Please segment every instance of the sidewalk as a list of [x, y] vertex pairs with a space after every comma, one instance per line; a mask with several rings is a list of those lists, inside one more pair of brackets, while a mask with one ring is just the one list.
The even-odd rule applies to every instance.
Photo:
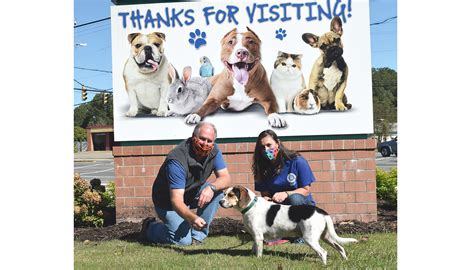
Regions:
[[113, 158], [112, 151], [84, 151], [86, 152], [82, 152], [74, 153], [74, 161], [82, 161], [101, 160], [105, 160], [109, 159], [112, 160]]

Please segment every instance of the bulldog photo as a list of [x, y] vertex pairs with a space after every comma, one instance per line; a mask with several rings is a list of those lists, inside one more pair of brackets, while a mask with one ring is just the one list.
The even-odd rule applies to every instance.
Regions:
[[132, 33], [128, 35], [128, 40], [131, 45], [131, 53], [124, 66], [123, 75], [125, 86], [129, 99], [129, 109], [125, 116], [134, 117], [139, 113], [146, 113], [158, 116], [165, 116], [168, 110], [166, 97], [167, 97], [171, 80], [169, 76], [169, 72], [176, 72], [169, 63], [164, 53], [164, 49], [163, 44], [165, 40], [165, 34], [157, 32], [146, 34]]
[[330, 31], [320, 36], [309, 33], [302, 34], [302, 39], [313, 48], [319, 48], [321, 54], [314, 64], [311, 71], [307, 88], [315, 90], [320, 101], [321, 105], [321, 109], [343, 111], [350, 109], [353, 106], [347, 102], [347, 98], [344, 92], [347, 84], [348, 72], [348, 67], [342, 56], [343, 52], [343, 45], [341, 39], [343, 32], [341, 19], [336, 16], [331, 21]]
[[261, 54], [260, 50], [261, 42], [257, 34], [247, 27], [247, 31], [243, 32], [238, 32], [236, 28], [225, 34], [221, 41], [221, 60], [224, 66], [224, 70], [219, 74], [209, 79], [213, 86], [208, 97], [198, 111], [188, 115], [185, 119], [186, 124], [195, 124], [199, 122], [206, 116], [214, 112], [220, 107], [225, 110], [242, 111], [254, 103], [258, 103], [263, 107], [267, 117], [268, 123], [273, 127], [281, 128], [286, 126], [286, 122], [282, 117], [277, 114], [278, 110], [278, 105], [274, 94], [270, 86], [265, 69], [261, 63]]

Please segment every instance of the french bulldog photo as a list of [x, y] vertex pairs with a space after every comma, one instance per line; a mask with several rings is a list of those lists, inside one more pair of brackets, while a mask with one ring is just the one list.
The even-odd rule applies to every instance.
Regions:
[[169, 72], [176, 72], [164, 54], [165, 33], [154, 32], [149, 34], [135, 33], [128, 34], [128, 40], [131, 46], [131, 53], [124, 66], [123, 75], [125, 86], [129, 99], [129, 109], [125, 115], [129, 117], [135, 117], [138, 113], [142, 113], [160, 116], [167, 116], [168, 109], [166, 97], [167, 97], [171, 81]]
[[345, 93], [345, 89], [347, 84], [348, 72], [348, 67], [342, 56], [343, 52], [343, 45], [341, 39], [343, 33], [342, 20], [337, 16], [332, 19], [330, 26], [330, 31], [320, 36], [309, 33], [302, 34], [302, 40], [314, 48], [318, 48], [321, 54], [316, 60], [311, 71], [308, 83], [308, 88], [315, 90], [320, 101], [321, 109], [343, 111], [350, 109], [352, 105], [348, 103]]

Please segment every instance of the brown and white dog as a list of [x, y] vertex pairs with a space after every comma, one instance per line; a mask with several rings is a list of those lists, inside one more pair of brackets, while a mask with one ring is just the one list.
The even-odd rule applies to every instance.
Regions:
[[213, 113], [220, 107], [226, 110], [242, 111], [254, 103], [258, 103], [264, 108], [269, 124], [273, 127], [286, 127], [286, 121], [277, 114], [278, 110], [277, 102], [268, 80], [266, 72], [260, 61], [261, 57], [260, 47], [261, 41], [255, 32], [247, 27], [247, 32], [238, 32], [236, 28], [226, 34], [221, 41], [221, 60], [225, 67], [221, 73], [211, 78], [210, 81], [213, 87], [208, 97], [202, 106], [198, 111], [187, 116], [184, 121], [188, 124], [196, 124], [209, 114]]
[[347, 102], [347, 98], [345, 94], [345, 89], [347, 84], [348, 74], [348, 67], [342, 56], [343, 52], [343, 45], [341, 39], [343, 33], [342, 24], [342, 20], [336, 16], [331, 21], [330, 31], [320, 36], [309, 33], [302, 34], [302, 39], [313, 48], [319, 48], [321, 54], [314, 63], [311, 72], [308, 83], [308, 88], [315, 90], [321, 103], [321, 108], [329, 110], [334, 109], [338, 111], [344, 111], [349, 109], [353, 106]]
[[167, 97], [171, 80], [169, 76], [169, 72], [176, 72], [173, 67], [169, 64], [168, 60], [164, 54], [164, 49], [163, 44], [165, 40], [165, 34], [157, 32], [146, 34], [132, 33], [128, 35], [128, 40], [131, 45], [131, 53], [124, 66], [123, 75], [126, 90], [128, 94], [130, 106], [126, 116], [135, 117], [140, 110], [150, 111], [152, 115], [165, 116], [168, 111], [166, 96]]
[[283, 237], [303, 237], [305, 243], [315, 250], [322, 260], [325, 265], [327, 261], [327, 252], [319, 244], [320, 238], [338, 251], [343, 258], [348, 260], [344, 249], [341, 245], [358, 241], [352, 238], [341, 238], [336, 234], [332, 220], [328, 213], [317, 207], [309, 205], [300, 205], [296, 206], [282, 205], [270, 202], [261, 197], [257, 197], [253, 192], [246, 188], [241, 186], [234, 187], [230, 187], [224, 191], [224, 198], [220, 201], [220, 205], [224, 208], [234, 208], [240, 211], [243, 215], [243, 222], [247, 230], [252, 236], [254, 240], [254, 244], [253, 249], [258, 257], [262, 256], [264, 239], [275, 239]]

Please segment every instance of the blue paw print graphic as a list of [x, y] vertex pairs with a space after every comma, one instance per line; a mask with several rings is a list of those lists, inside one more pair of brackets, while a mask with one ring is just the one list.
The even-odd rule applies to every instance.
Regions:
[[276, 34], [276, 38], [282, 40], [287, 36], [286, 31], [287, 30], [284, 30], [281, 28], [279, 29], [275, 32]]
[[189, 43], [195, 47], [197, 49], [202, 46], [206, 44], [207, 44], [206, 40], [206, 34], [205, 32], [198, 29], [197, 28], [194, 32], [190, 32], [189, 37], [190, 35], [189, 42]]

